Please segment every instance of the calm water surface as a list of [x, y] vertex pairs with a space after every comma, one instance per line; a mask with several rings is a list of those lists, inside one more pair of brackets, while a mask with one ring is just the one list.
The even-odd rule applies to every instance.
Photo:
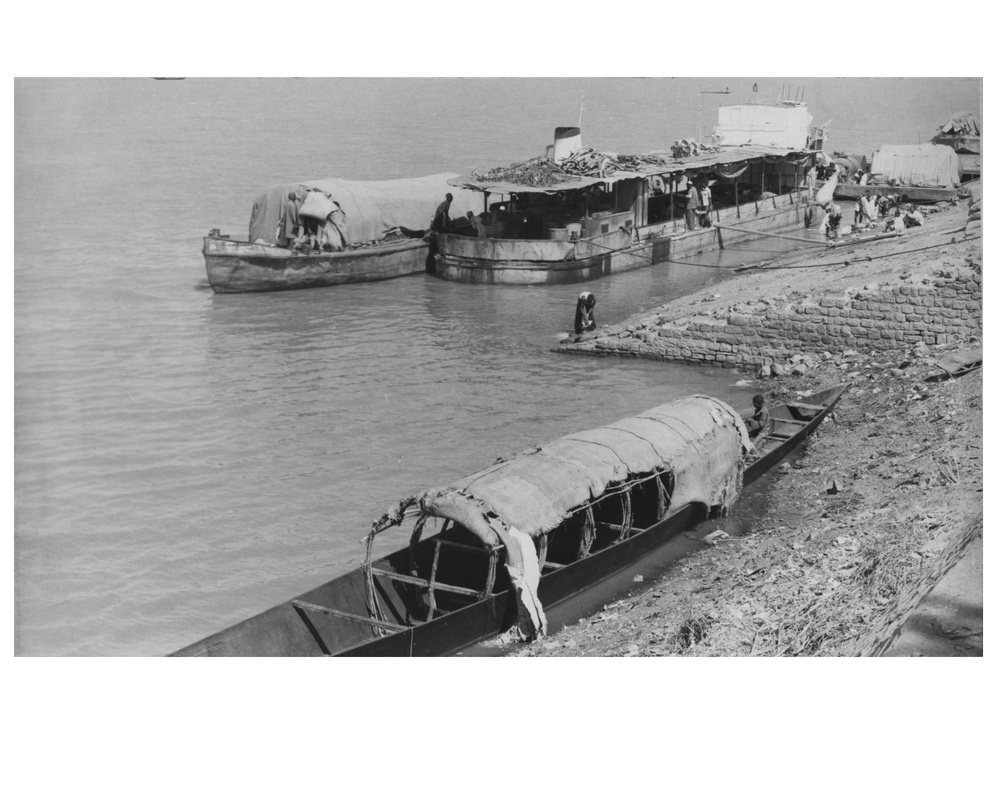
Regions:
[[[750, 394], [732, 371], [621, 360], [560, 357], [549, 351], [571, 322], [578, 288], [469, 287], [418, 276], [375, 284], [269, 295], [217, 296], [206, 288], [200, 238], [212, 226], [242, 237], [255, 194], [269, 183], [312, 177], [391, 178], [506, 164], [541, 153], [557, 125], [575, 124], [584, 94], [584, 143], [625, 153], [653, 149], [712, 126], [719, 97], [697, 92], [729, 85], [731, 103], [746, 99], [754, 79], [696, 80], [20, 80], [15, 83], [15, 653], [45, 655], [150, 655], [168, 652], [300, 592], [358, 563], [369, 522], [399, 497], [478, 469], [505, 454], [565, 433], [608, 422], [684, 394], [703, 391], [743, 405]], [[783, 83], [805, 85], [815, 123], [834, 117], [832, 147], [865, 153], [883, 143], [925, 140], [953, 110], [980, 110], [981, 81], [816, 79], [759, 80], [763, 96], [774, 97]], [[586, 284], [598, 296], [598, 322], [610, 322], [727, 277], [723, 270], [672, 263]], [[764, 256], [749, 246], [733, 258], [748, 262]], [[395, 548], [401, 539], [385, 536], [383, 548]]]

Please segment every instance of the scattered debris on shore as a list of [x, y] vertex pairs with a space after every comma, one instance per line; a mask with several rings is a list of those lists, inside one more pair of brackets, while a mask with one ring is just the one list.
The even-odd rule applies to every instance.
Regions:
[[[832, 383], [851, 383], [831, 419], [823, 424], [796, 459], [781, 466], [768, 496], [768, 516], [744, 537], [723, 532], [656, 583], [636, 582], [633, 594], [606, 606], [602, 612], [511, 654], [518, 656], [677, 656], [880, 655], [888, 649], [909, 615], [982, 530], [983, 409], [981, 333], [934, 344], [891, 341], [875, 349], [804, 353], [760, 364], [753, 382], [770, 401], [786, 400]], [[885, 261], [871, 278], [880, 282], [912, 280], [914, 276], [959, 269], [981, 270], [981, 251], [970, 261], [964, 247], [923, 252], [891, 266]], [[791, 290], [810, 293], [843, 278], [824, 270], [803, 270], [794, 276], [761, 275], [758, 298]], [[747, 301], [744, 282], [739, 279], [713, 287], [710, 302], [723, 307]], [[982, 631], [972, 631], [966, 653], [982, 655]], [[615, 327], [627, 332], [635, 318]], [[677, 302], [698, 303], [696, 296]]]

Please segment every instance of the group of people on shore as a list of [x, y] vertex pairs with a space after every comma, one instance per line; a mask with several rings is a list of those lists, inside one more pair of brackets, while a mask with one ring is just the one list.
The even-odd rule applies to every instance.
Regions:
[[[867, 189], [855, 204], [853, 230], [861, 230], [881, 227], [883, 232], [897, 231], [922, 225], [924, 217], [912, 204], [905, 203], [906, 197], [895, 194], [884, 194]], [[821, 224], [821, 228], [828, 239], [836, 239], [840, 238], [843, 213], [840, 207], [831, 201], [822, 206], [826, 216]]]

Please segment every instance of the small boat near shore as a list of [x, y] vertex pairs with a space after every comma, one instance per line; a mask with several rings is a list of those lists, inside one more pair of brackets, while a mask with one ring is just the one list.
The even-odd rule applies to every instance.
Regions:
[[[449, 192], [453, 195], [451, 213], [454, 217], [481, 208], [478, 197], [447, 184], [455, 172], [423, 177], [385, 181], [311, 180], [268, 187], [254, 202], [247, 241], [236, 240], [214, 228], [202, 241], [209, 285], [217, 293], [268, 292], [322, 287], [384, 280], [426, 271], [431, 264], [433, 237], [425, 232], [436, 209]], [[280, 228], [283, 203], [290, 193], [296, 197], [302, 216], [308, 215], [308, 199], [323, 201], [312, 203], [320, 212], [336, 208], [336, 222], [329, 222], [337, 237], [336, 249], [302, 251], [281, 243]]]
[[[404, 498], [371, 526], [364, 565], [301, 595], [171, 654], [177, 656], [444, 656], [513, 628], [530, 637], [545, 633], [545, 611], [621, 572], [699, 521], [726, 513], [743, 486], [754, 482], [799, 446], [830, 412], [847, 387], [838, 386], [770, 408], [771, 426], [751, 446], [741, 415], [722, 402], [705, 396], [686, 397], [604, 427], [570, 435], [521, 453], [453, 483]], [[375, 537], [412, 521], [408, 546], [383, 557], [371, 556]]]

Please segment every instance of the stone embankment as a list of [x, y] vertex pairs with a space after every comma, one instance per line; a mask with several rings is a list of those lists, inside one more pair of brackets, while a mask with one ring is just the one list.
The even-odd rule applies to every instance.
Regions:
[[[941, 210], [901, 238], [808, 254], [791, 254], [767, 270], [759, 270], [605, 328], [561, 349], [573, 353], [646, 357], [743, 367], [757, 374], [757, 389], [773, 403], [839, 383], [851, 384], [835, 411], [791, 462], [782, 465], [769, 489], [765, 515], [744, 535], [720, 533], [660, 581], [650, 584], [636, 577], [635, 591], [597, 614], [514, 653], [521, 656], [624, 655], [834, 655], [919, 654], [917, 649], [891, 646], [907, 618], [920, 618], [951, 654], [982, 655], [982, 507], [983, 410], [981, 369], [951, 380], [936, 364], [950, 354], [982, 343], [981, 199]], [[944, 616], [924, 600], [943, 574], [970, 550], [979, 558], [979, 571], [972, 570], [960, 615]]]
[[563, 344], [559, 350], [569, 353], [632, 356], [762, 370], [765, 375], [804, 374], [815, 357], [840, 349], [866, 350], [907, 346], [922, 342], [930, 345], [961, 342], [982, 334], [981, 238], [966, 232], [967, 206], [947, 206], [928, 217], [925, 227], [910, 229], [900, 237], [791, 254], [760, 269], [739, 275], [705, 293], [680, 299]]

